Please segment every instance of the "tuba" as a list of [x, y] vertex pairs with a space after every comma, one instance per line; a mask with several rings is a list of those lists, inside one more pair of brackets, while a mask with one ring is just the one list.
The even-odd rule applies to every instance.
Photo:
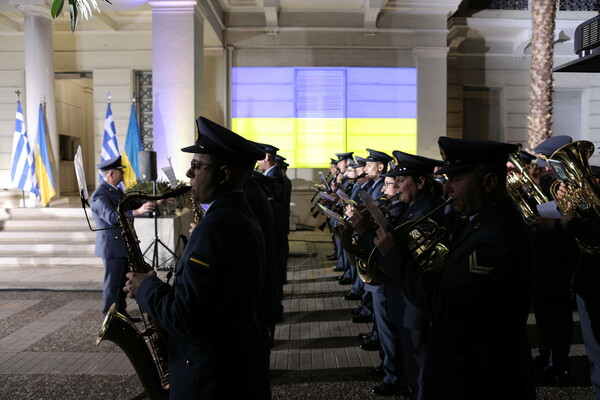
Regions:
[[519, 152], [509, 154], [509, 161], [517, 168], [518, 172], [509, 172], [507, 175], [507, 189], [508, 193], [528, 221], [532, 222], [538, 214], [536, 206], [540, 204], [546, 203], [550, 201], [533, 178], [530, 173], [527, 166], [520, 157]]
[[[424, 271], [431, 271], [439, 269], [443, 267], [446, 256], [449, 250], [440, 242], [446, 234], [446, 228], [438, 225], [430, 216], [453, 201], [451, 197], [422, 217], [417, 219], [407, 221], [394, 228], [393, 235], [396, 243], [401, 243], [405, 245], [416, 264]], [[370, 253], [367, 263], [367, 270], [371, 276], [378, 276], [383, 273], [387, 274], [379, 264], [381, 253], [376, 246]]]
[[[588, 218], [600, 223], [600, 187], [592, 175], [588, 160], [594, 152], [594, 143], [587, 141], [576, 141], [558, 149], [546, 160], [557, 179], [552, 185], [550, 190], [561, 212], [565, 214], [569, 208], [568, 204], [571, 203], [575, 212], [582, 218]], [[587, 244], [576, 238], [577, 243], [584, 252], [591, 254], [600, 254], [600, 246]], [[558, 190], [561, 182], [566, 184], [567, 194], [562, 198], [558, 196]]]
[[[96, 346], [104, 340], [110, 340], [122, 349], [132, 364], [149, 399], [167, 400], [169, 395], [167, 339], [165, 334], [151, 318], [139, 307], [146, 330], [142, 332], [125, 316], [117, 312], [113, 303], [101, 326], [96, 342]], [[183, 186], [167, 192], [159, 196], [151, 196], [141, 192], [126, 193], [120, 200], [117, 209], [118, 218], [128, 252], [129, 271], [144, 273], [151, 271], [152, 267], [146, 262], [139, 246], [139, 241], [131, 219], [127, 213], [129, 203], [138, 200], [154, 201], [179, 196], [190, 190], [191, 186]]]

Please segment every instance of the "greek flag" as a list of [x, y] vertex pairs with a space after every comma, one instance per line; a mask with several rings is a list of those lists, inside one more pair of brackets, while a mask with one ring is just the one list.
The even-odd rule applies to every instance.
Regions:
[[[119, 156], [120, 154], [118, 149], [118, 145], [116, 136], [116, 132], [109, 100], [107, 105], [106, 118], [105, 116], [104, 129], [103, 143], [102, 145], [100, 162], [102, 162]], [[102, 183], [103, 179], [101, 174], [99, 172], [99, 183]]]
[[20, 101], [17, 102], [16, 120], [13, 141], [11, 171], [11, 181], [13, 186], [32, 193], [39, 197], [38, 186], [35, 171], [35, 166], [34, 155], [29, 143], [27, 134]]

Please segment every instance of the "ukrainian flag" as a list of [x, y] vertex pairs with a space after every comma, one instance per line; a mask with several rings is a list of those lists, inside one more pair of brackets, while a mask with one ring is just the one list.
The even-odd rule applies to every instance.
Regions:
[[125, 143], [124, 152], [122, 156], [122, 162], [126, 167], [124, 170], [124, 180], [126, 188], [128, 189], [134, 186], [137, 182], [137, 176], [139, 172], [138, 156], [138, 152], [142, 150], [142, 143], [137, 119], [135, 109], [135, 100], [132, 104], [127, 134]]
[[46, 207], [49, 203], [52, 197], [56, 195], [54, 187], [52, 169], [52, 161], [47, 144], [46, 137], [45, 117], [44, 117], [42, 104], [40, 102], [39, 111], [38, 132], [35, 156], [35, 169], [37, 177], [39, 190], [39, 198], [42, 206]]
[[417, 79], [416, 68], [295, 67], [235, 67], [233, 71], [232, 94], [232, 127], [234, 131], [252, 140], [277, 146], [292, 168], [324, 168], [334, 153], [354, 151], [356, 155], [367, 156], [366, 147], [392, 154], [393, 149], [415, 154], [417, 147]]

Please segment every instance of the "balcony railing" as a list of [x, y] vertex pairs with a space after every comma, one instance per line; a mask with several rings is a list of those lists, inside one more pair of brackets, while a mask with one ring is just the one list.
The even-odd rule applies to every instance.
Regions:
[[[468, 0], [468, 7], [471, 9], [483, 9], [506, 10], [529, 10], [529, 3], [534, 0]], [[599, 9], [600, 4], [600, 0], [557, 0], [559, 10], [564, 11], [595, 11]]]

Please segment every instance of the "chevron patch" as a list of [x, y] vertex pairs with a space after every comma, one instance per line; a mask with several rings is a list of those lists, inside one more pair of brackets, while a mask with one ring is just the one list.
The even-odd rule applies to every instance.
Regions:
[[477, 260], [476, 251], [474, 251], [469, 257], [469, 271], [473, 273], [482, 274], [486, 274], [486, 275], [490, 273], [494, 270], [494, 267], [490, 267], [482, 266], [478, 265]]

